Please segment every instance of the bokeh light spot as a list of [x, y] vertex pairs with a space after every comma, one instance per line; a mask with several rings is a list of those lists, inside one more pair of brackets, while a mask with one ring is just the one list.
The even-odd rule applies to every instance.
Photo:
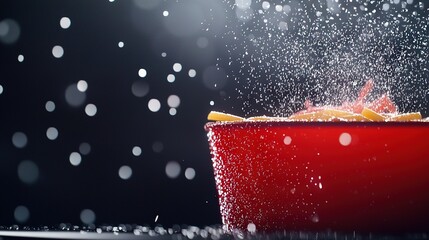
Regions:
[[28, 208], [25, 206], [19, 205], [21, 206], [17, 206], [14, 211], [14, 216], [15, 220], [19, 223], [23, 223], [27, 222], [30, 216], [30, 212]]
[[139, 77], [143, 78], [147, 76], [147, 72], [146, 69], [140, 68], [142, 69], [139, 69], [138, 73]]
[[188, 73], [189, 77], [194, 78], [196, 75], [196, 70], [194, 69], [190, 69]]
[[172, 74], [168, 74], [167, 79], [168, 82], [173, 83], [175, 80], [175, 76]]
[[89, 225], [94, 223], [96, 219], [96, 216], [94, 212], [90, 209], [85, 209], [81, 211], [80, 216], [80, 220], [85, 224]]
[[175, 116], [177, 113], [177, 109], [175, 108], [170, 108], [169, 111], [169, 113], [171, 116]]
[[163, 16], [165, 17], [169, 16], [169, 12], [167, 11], [163, 11]]
[[82, 105], [86, 99], [86, 93], [84, 92], [79, 91], [77, 87], [77, 84], [71, 84], [66, 88], [65, 95], [66, 102], [71, 106], [73, 107], [77, 107]]
[[85, 112], [87, 115], [91, 117], [96, 115], [97, 111], [97, 109], [96, 105], [89, 103], [91, 104], [87, 104], [85, 108]]
[[235, 0], [235, 6], [236, 4], [237, 8], [242, 9], [247, 9], [251, 7], [252, 0]]
[[175, 161], [171, 161], [167, 163], [165, 169], [166, 174], [169, 178], [173, 179], [177, 178], [180, 174], [181, 170], [181, 168], [179, 163]]
[[196, 42], [198, 47], [201, 48], [205, 48], [207, 47], [209, 43], [208, 38], [204, 37], [200, 37], [196, 40], [198, 41]]
[[61, 46], [57, 45], [52, 48], [52, 53], [55, 58], [59, 58], [63, 57], [64, 53], [64, 49]]
[[82, 160], [82, 159], [81, 155], [77, 152], [72, 152], [69, 157], [69, 159], [70, 163], [74, 166], [76, 166], [80, 165], [80, 164]]
[[88, 155], [90, 152], [91, 151], [91, 147], [89, 143], [85, 142], [84, 142], [80, 144], [79, 147], [79, 152], [83, 155]]
[[57, 139], [57, 138], [59, 134], [58, 130], [54, 127], [49, 127], [46, 132], [46, 135], [49, 140], [53, 140]]
[[141, 81], [137, 80], [139, 81], [135, 81], [132, 85], [131, 90], [134, 96], [138, 97], [142, 97], [146, 96], [149, 92], [149, 84], [145, 82], [140, 80]]
[[35, 183], [38, 180], [39, 176], [39, 169], [37, 165], [32, 161], [28, 160], [23, 160], [18, 166], [18, 176], [19, 178], [22, 182], [30, 185]]
[[26, 134], [22, 132], [15, 132], [12, 137], [12, 142], [15, 147], [20, 148], [24, 148], [27, 144], [28, 140]]
[[283, 141], [285, 145], [290, 145], [292, 141], [292, 138], [289, 136], [285, 136], [284, 141]]
[[175, 95], [170, 95], [167, 100], [168, 106], [172, 108], [175, 108], [179, 107], [180, 103], [180, 99], [179, 96]]
[[132, 174], [132, 170], [129, 166], [123, 165], [125, 166], [121, 166], [118, 172], [120, 178], [124, 180], [126, 180], [130, 178], [131, 178]]
[[345, 132], [346, 133], [342, 133], [339, 137], [339, 141], [341, 145], [346, 146], [350, 145], [350, 144], [352, 140], [352, 138], [350, 134]]
[[17, 58], [19, 62], [23, 62], [24, 60], [24, 56], [20, 54], [19, 56], [18, 54], [18, 58]]
[[53, 112], [55, 110], [55, 106], [56, 107], [54, 102], [52, 101], [47, 101], [45, 105], [45, 107], [46, 111], [51, 112]]
[[81, 92], [85, 92], [88, 88], [88, 83], [84, 80], [79, 80], [77, 84], [77, 89]]
[[176, 72], [180, 72], [182, 69], [182, 65], [179, 63], [174, 63], [173, 66], [173, 70]]
[[185, 175], [186, 179], [191, 180], [193, 180], [195, 178], [196, 174], [195, 170], [192, 168], [187, 168], [185, 171]]
[[142, 149], [138, 146], [134, 146], [132, 149], [132, 154], [135, 156], [140, 156], [142, 153]]
[[4, 93], [3, 92], [3, 87], [4, 86], [0, 85], [0, 94]]
[[161, 108], [161, 104], [159, 100], [157, 99], [150, 99], [148, 102], [148, 107], [150, 111], [154, 112], [158, 112], [160, 109]]
[[19, 24], [14, 20], [10, 19], [5, 19], [1, 21], [0, 22], [0, 41], [4, 43], [5, 44], [11, 44], [15, 43], [18, 39], [20, 35], [21, 31]]
[[154, 142], [152, 146], [152, 150], [156, 153], [159, 153], [163, 151], [164, 147], [162, 142], [158, 141]]
[[124, 42], [120, 41], [119, 43], [118, 41], [118, 46], [119, 48], [123, 48], [124, 46]]
[[62, 17], [60, 20], [60, 24], [61, 28], [66, 29], [67, 29], [71, 26], [71, 22], [70, 18], [66, 17]]

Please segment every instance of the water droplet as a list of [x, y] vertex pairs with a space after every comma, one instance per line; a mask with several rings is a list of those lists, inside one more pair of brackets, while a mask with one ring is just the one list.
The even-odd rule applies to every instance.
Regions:
[[172, 74], [168, 74], [167, 79], [167, 81], [171, 83], [175, 81], [175, 76]]
[[145, 69], [141, 68], [140, 70], [139, 68], [138, 75], [142, 78], [146, 77], [147, 73], [147, 71]]
[[18, 55], [18, 58], [17, 58], [19, 62], [23, 62], [24, 60], [24, 56], [22, 55]]
[[190, 69], [188, 73], [189, 77], [194, 78], [196, 75], [196, 70], [192, 69]]
[[118, 41], [118, 46], [119, 48], [123, 48], [124, 46], [124, 42], [120, 41], [119, 43]]
[[175, 63], [173, 66], [173, 70], [176, 72], [180, 72], [182, 69], [182, 65], [179, 63]]
[[169, 16], [169, 12], [167, 11], [163, 11], [163, 16], [165, 17]]
[[256, 225], [253, 223], [249, 223], [247, 226], [247, 230], [251, 233], [255, 233], [256, 231]]
[[77, 84], [77, 89], [81, 92], [85, 92], [88, 88], [88, 83], [84, 80], [79, 80]]

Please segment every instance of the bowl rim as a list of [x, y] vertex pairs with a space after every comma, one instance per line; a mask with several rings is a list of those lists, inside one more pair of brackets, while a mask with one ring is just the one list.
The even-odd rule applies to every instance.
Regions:
[[338, 121], [334, 122], [330, 121], [284, 121], [275, 120], [263, 121], [223, 121], [207, 122], [204, 126], [205, 131], [209, 131], [213, 128], [231, 128], [239, 126], [243, 128], [264, 127], [311, 127], [333, 127], [337, 126], [364, 127], [378, 127], [378, 128], [395, 126], [396, 127], [418, 127], [429, 128], [429, 121], [387, 121], [383, 122], [379, 121], [375, 122], [343, 121]]

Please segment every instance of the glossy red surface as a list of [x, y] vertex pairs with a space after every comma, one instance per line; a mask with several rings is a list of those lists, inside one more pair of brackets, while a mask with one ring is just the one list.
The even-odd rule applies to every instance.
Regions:
[[230, 229], [247, 229], [249, 223], [253, 223], [257, 230], [269, 231], [284, 230], [307, 230], [316, 231], [329, 229], [339, 231], [382, 232], [414, 232], [429, 231], [429, 122], [377, 122], [372, 123], [332, 122], [316, 122], [312, 123], [292, 122], [232, 122], [230, 123], [209, 123], [205, 126], [208, 134], [223, 223]]

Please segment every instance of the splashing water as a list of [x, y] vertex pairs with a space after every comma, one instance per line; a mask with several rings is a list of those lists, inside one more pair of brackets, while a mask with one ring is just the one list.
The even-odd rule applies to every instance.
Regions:
[[226, 24], [226, 32], [221, 37], [225, 40], [229, 55], [229, 68], [238, 85], [237, 90], [243, 103], [243, 112], [248, 115], [266, 113], [282, 116], [288, 115], [303, 108], [304, 101], [308, 99], [319, 105], [337, 105], [355, 98], [362, 85], [369, 79], [374, 79], [376, 88], [373, 92], [374, 97], [383, 92], [388, 92], [401, 111], [427, 111], [429, 73], [428, 54], [429, 29], [429, 9], [426, 3], [420, 1], [326, 0], [309, 1], [304, 4], [298, 1], [224, 0], [229, 13]]

